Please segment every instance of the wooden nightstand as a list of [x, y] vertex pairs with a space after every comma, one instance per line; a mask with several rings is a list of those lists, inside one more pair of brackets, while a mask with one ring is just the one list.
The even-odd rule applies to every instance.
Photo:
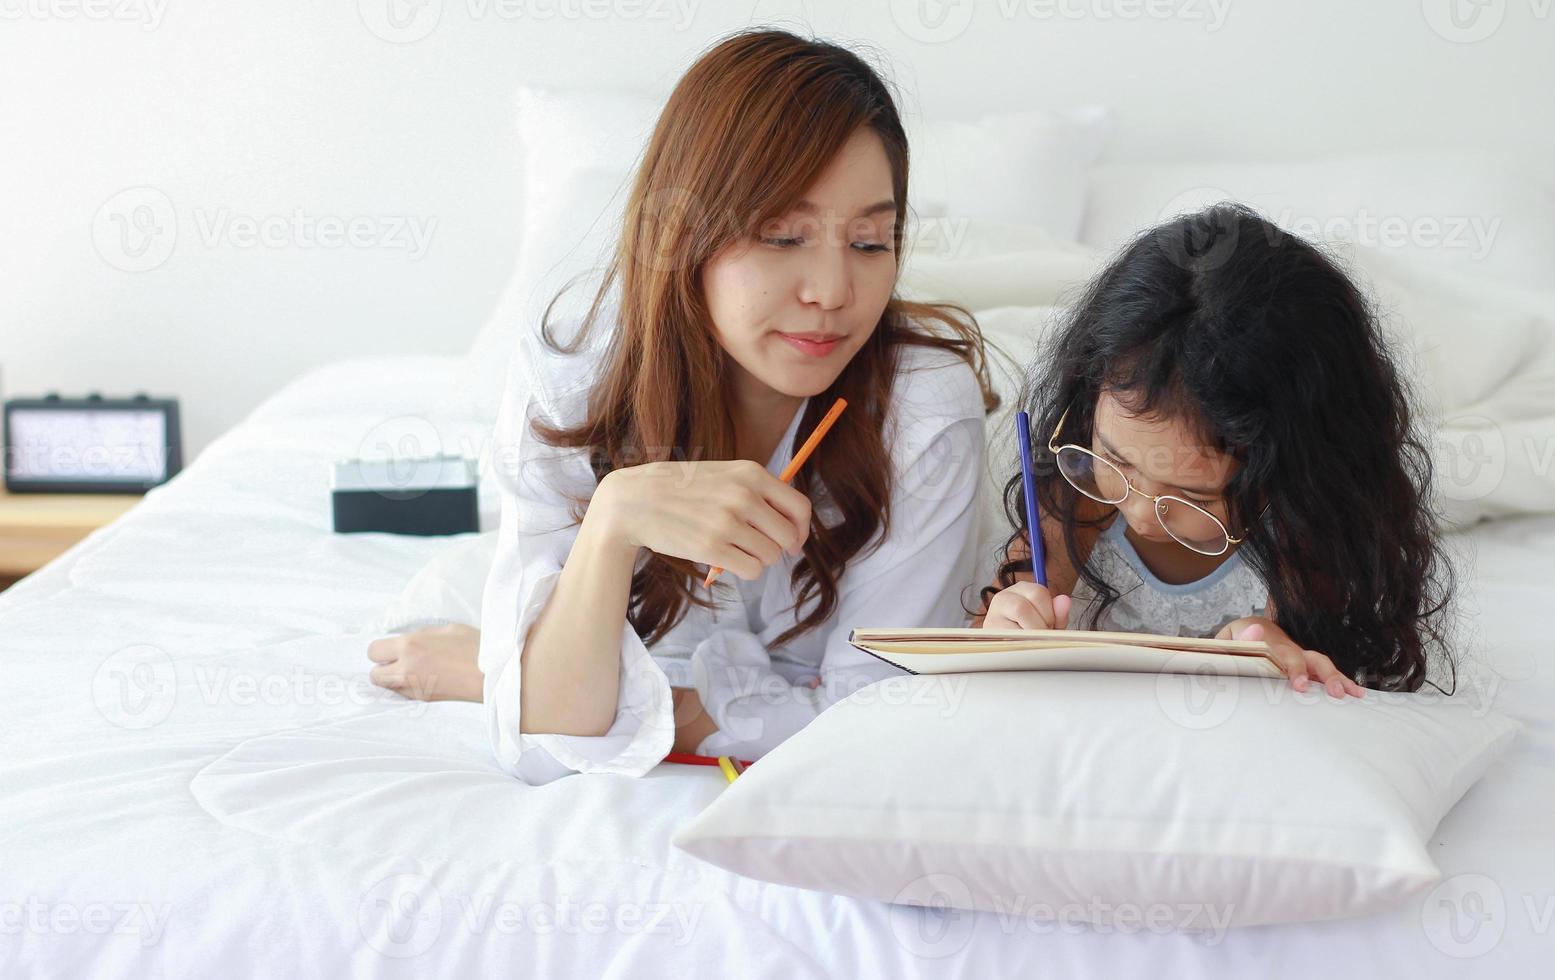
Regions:
[[54, 494], [44, 493], [10, 494], [0, 487], [0, 588], [6, 587], [55, 558], [92, 531], [109, 523], [127, 511], [143, 498], [139, 495], [95, 494]]

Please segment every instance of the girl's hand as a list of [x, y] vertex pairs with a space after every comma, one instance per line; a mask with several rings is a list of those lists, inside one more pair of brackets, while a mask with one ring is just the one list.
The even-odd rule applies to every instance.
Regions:
[[983, 629], [1064, 629], [1072, 603], [1071, 597], [1066, 595], [1053, 595], [1049, 589], [1036, 583], [1022, 581], [1013, 584], [997, 593], [991, 601], [982, 623]]
[[1317, 679], [1331, 697], [1342, 699], [1346, 693], [1359, 698], [1364, 696], [1365, 689], [1342, 673], [1327, 656], [1317, 651], [1300, 647], [1272, 620], [1261, 617], [1247, 617], [1230, 622], [1216, 634], [1216, 638], [1268, 642], [1275, 663], [1284, 671], [1296, 690], [1304, 692], [1308, 690], [1311, 678]]
[[755, 580], [787, 551], [797, 554], [810, 533], [811, 507], [809, 499], [753, 461], [658, 462], [613, 470], [599, 485], [589, 511], [603, 505], [619, 538], [624, 544], [708, 566], [720, 566], [744, 580]]

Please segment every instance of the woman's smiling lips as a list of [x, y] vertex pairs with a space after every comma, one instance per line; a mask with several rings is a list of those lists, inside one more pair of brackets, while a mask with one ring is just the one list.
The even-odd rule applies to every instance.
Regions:
[[806, 356], [818, 358], [826, 356], [833, 351], [844, 338], [843, 335], [820, 333], [810, 333], [802, 334], [777, 332], [780, 337]]

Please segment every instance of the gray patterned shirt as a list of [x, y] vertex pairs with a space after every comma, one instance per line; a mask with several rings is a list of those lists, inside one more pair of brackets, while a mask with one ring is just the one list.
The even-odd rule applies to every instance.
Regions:
[[[1150, 571], [1126, 536], [1126, 522], [1117, 518], [1100, 535], [1088, 561], [1089, 568], [1122, 595], [1095, 624], [1098, 630], [1151, 633], [1181, 636], [1212, 637], [1229, 622], [1240, 618], [1266, 615], [1268, 596], [1266, 586], [1235, 551], [1209, 575], [1193, 582], [1174, 584], [1163, 582]], [[1087, 628], [1091, 609], [1101, 600], [1083, 578], [1076, 583], [1069, 623], [1074, 628]]]

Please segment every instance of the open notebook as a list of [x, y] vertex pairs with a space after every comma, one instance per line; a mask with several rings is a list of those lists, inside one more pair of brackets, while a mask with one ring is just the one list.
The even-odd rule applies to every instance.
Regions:
[[1225, 675], [1283, 677], [1265, 642], [1221, 640], [1136, 633], [1071, 630], [1022, 630], [1006, 631], [969, 628], [852, 629], [848, 641], [858, 649], [915, 674], [1018, 670], [1067, 670], [1184, 673], [1212, 672]]

